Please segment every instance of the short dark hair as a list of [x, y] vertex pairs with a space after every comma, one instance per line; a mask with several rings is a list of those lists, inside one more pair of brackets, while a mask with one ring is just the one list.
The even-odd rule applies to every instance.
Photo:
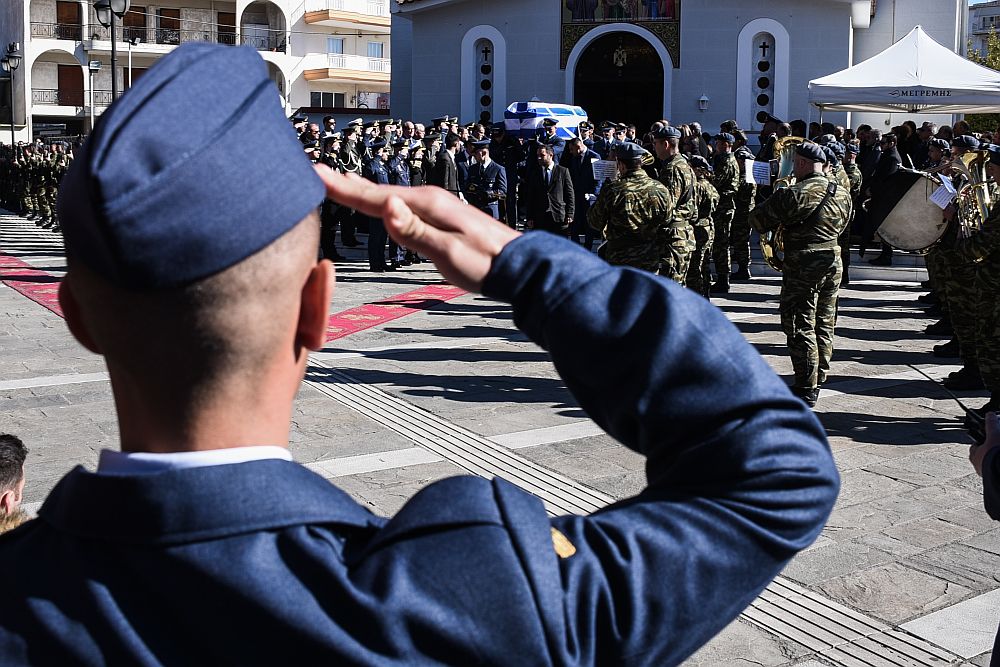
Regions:
[[462, 142], [461, 138], [456, 134], [452, 133], [447, 135], [444, 143], [446, 148], [450, 150]]
[[6, 491], [11, 489], [20, 482], [23, 476], [23, 467], [28, 451], [21, 440], [12, 434], [0, 434], [0, 491]]
[[545, 152], [550, 155], [554, 155], [554, 150], [552, 146], [548, 144], [539, 144], [537, 149]]
[[328, 121], [332, 120], [336, 121], [336, 119], [332, 116], [327, 115], [323, 117], [322, 121], [324, 124]]

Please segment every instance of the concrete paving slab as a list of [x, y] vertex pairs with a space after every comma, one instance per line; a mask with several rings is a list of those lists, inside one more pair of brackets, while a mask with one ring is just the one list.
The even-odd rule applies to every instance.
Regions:
[[902, 625], [903, 628], [912, 633], [947, 649], [965, 658], [973, 658], [992, 649], [997, 631], [997, 611], [1000, 607], [1000, 591], [995, 590]]
[[778, 638], [743, 620], [737, 620], [730, 624], [718, 635], [683, 663], [684, 667], [699, 667], [746, 666], [755, 665], [767, 667], [787, 664], [808, 654], [807, 650], [789, 641]]

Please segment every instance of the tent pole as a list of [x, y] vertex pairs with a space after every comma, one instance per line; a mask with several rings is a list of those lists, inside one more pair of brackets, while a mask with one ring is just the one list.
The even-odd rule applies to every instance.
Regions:
[[[807, 129], [805, 134], [808, 135], [808, 128], [811, 124], [811, 120], [813, 108], [814, 105], [810, 103], [808, 106], [807, 123]], [[804, 138], [808, 139], [808, 136]]]
[[822, 127], [823, 121], [824, 111], [824, 107], [820, 104], [819, 109], [820, 110], [819, 121], [819, 122]]

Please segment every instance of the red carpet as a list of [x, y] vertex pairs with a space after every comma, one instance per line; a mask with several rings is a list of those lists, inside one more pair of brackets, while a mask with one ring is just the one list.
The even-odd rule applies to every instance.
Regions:
[[19, 259], [11, 256], [0, 254], [0, 282], [6, 285], [61, 317], [63, 313], [58, 302], [58, 290], [60, 279], [46, 272], [36, 269]]

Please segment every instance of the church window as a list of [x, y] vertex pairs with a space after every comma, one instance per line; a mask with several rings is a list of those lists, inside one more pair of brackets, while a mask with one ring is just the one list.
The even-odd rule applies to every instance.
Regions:
[[774, 115], [774, 99], [773, 80], [768, 74], [774, 69], [775, 47], [775, 38], [769, 33], [763, 32], [757, 34], [752, 41], [752, 47], [753, 51], [752, 60], [756, 65], [756, 72], [751, 74], [755, 80], [750, 88], [754, 96], [752, 108], [753, 119], [756, 125], [761, 124], [770, 116]]
[[476, 76], [478, 83], [477, 89], [474, 94], [479, 95], [476, 106], [476, 118], [479, 122], [488, 123], [493, 121], [493, 80], [495, 49], [491, 40], [485, 39], [476, 40], [475, 47]]

